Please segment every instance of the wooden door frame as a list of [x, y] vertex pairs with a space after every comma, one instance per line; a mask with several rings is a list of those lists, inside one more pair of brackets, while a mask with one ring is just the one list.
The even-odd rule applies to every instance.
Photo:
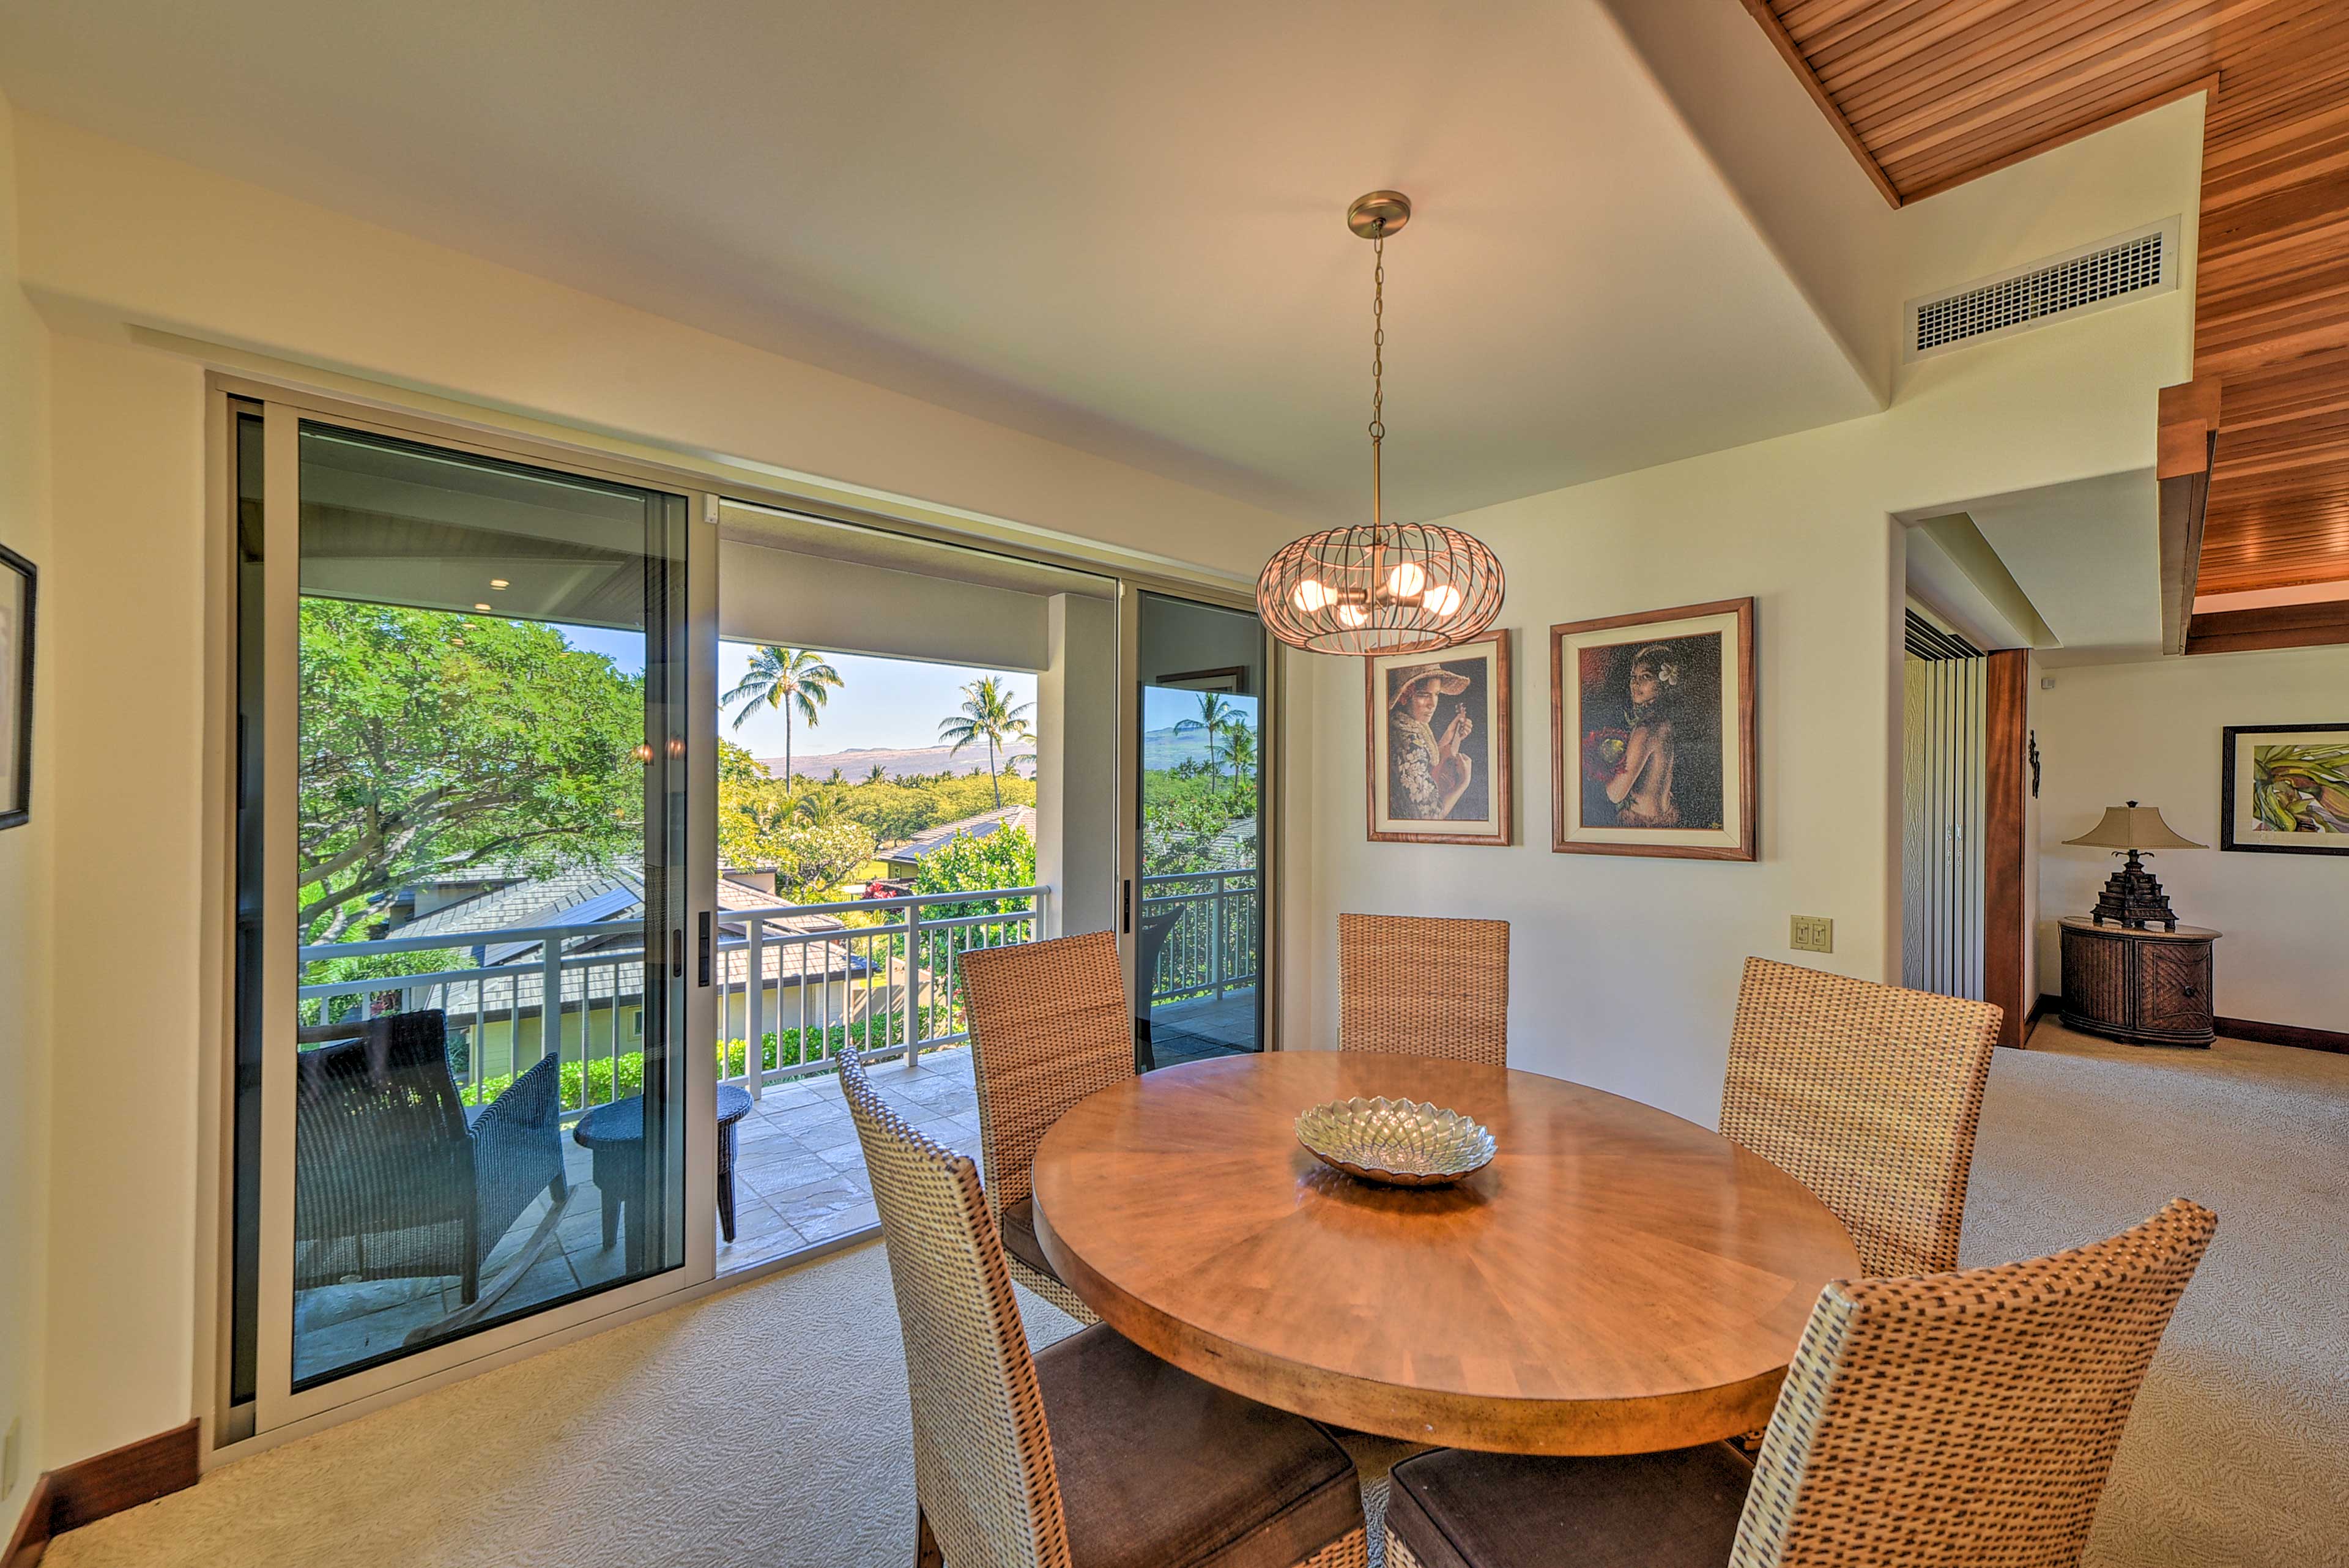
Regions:
[[2023, 1044], [2030, 1002], [2024, 984], [2024, 948], [2031, 936], [2025, 922], [2025, 844], [2029, 649], [2001, 649], [1987, 653], [1984, 721], [1983, 999], [2002, 1009], [1998, 1044], [2020, 1047]]

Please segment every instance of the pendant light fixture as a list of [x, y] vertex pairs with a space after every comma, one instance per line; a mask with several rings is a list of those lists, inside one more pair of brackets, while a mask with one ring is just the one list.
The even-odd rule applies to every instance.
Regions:
[[1435, 525], [1390, 523], [1383, 514], [1381, 483], [1384, 242], [1410, 221], [1409, 198], [1394, 191], [1377, 191], [1355, 200], [1346, 216], [1351, 232], [1373, 242], [1373, 396], [1371, 421], [1372, 516], [1369, 524], [1330, 529], [1293, 541], [1276, 554], [1261, 574], [1257, 588], [1258, 614], [1272, 634], [1285, 643], [1314, 652], [1368, 655], [1419, 652], [1442, 649], [1477, 637], [1492, 624], [1501, 607], [1505, 584], [1500, 565], [1491, 549], [1464, 531]]

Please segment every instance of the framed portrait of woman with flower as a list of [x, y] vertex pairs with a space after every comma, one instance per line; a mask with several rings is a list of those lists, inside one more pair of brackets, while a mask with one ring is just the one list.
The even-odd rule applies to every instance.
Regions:
[[1553, 849], [1557, 852], [1740, 860], [1755, 860], [1754, 599], [1749, 597], [1551, 627]]
[[1433, 653], [1378, 656], [1366, 660], [1366, 751], [1369, 837], [1375, 841], [1509, 846], [1514, 841], [1508, 632], [1496, 631]]

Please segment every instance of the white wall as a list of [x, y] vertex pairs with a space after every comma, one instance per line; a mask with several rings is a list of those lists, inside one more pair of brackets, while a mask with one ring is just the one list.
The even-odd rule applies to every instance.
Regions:
[[2219, 852], [2222, 730], [2229, 725], [2349, 721], [2349, 646], [2192, 657], [2051, 670], [2054, 687], [2033, 692], [2044, 772], [2040, 808], [2038, 948], [2042, 989], [2060, 991], [2059, 918], [2088, 913], [2113, 864], [2109, 852], [2062, 843], [2092, 828], [2105, 807], [2133, 798], [2158, 807], [2173, 829], [2212, 848], [2165, 853], [2150, 862], [2182, 921], [2224, 931], [2215, 950], [2215, 998], [2222, 1017], [2349, 1032], [2349, 966], [2340, 958], [2339, 937], [2349, 909], [2349, 857]]
[[[0, 1433], [16, 1423], [20, 1459], [14, 1487], [0, 1487], [0, 1532], [13, 1529], [30, 1482], [45, 1462], [42, 1354], [47, 1280], [47, 1174], [51, 993], [48, 968], [52, 815], [57, 800], [53, 715], [57, 698], [55, 646], [44, 624], [36, 652], [35, 794], [30, 823], [0, 833]], [[46, 592], [57, 581], [51, 543], [47, 439], [48, 334], [18, 287], [12, 113], [0, 97], [0, 543], [36, 563]], [[36, 607], [46, 623], [48, 603]]]
[[209, 954], [202, 940], [202, 798], [211, 750], [205, 732], [202, 375], [192, 364], [60, 334], [53, 337], [54, 566], [44, 574], [43, 640], [56, 722], [51, 807], [57, 876], [53, 905], [55, 1023], [47, 1450], [51, 1463], [67, 1462], [182, 1423], [191, 1411], [199, 1094], [198, 1049]]
[[[1899, 978], [1899, 632], [1904, 575], [1893, 515], [1950, 498], [2142, 466], [2153, 448], [2156, 388], [2184, 378], [2189, 343], [2188, 302], [2174, 294], [1924, 363], [1887, 413], [1445, 519], [1493, 545], [1508, 576], [1502, 624], [1516, 629], [1516, 756], [1523, 838], [1513, 849], [1368, 844], [1362, 816], [1363, 702], [1359, 662], [1290, 654], [1299, 723], [1311, 726], [1313, 809], [1290, 820], [1310, 857], [1311, 896], [1292, 906], [1287, 1023], [1291, 1044], [1331, 1044], [1335, 1023], [1334, 917], [1342, 909], [1498, 916], [1513, 920], [1512, 1063], [1578, 1079], [1710, 1123], [1715, 1114], [1742, 960], [1755, 952], [1874, 979]], [[1748, 595], [1759, 597], [1760, 859], [1755, 865], [1552, 854], [1549, 839], [1548, 625]], [[1786, 919], [1796, 912], [1835, 919], [1837, 951], [1826, 957], [1789, 952]]]

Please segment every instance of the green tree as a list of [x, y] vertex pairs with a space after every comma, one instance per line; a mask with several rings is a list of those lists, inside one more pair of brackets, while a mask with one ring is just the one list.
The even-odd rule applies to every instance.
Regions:
[[1231, 768], [1233, 787], [1235, 795], [1251, 794], [1257, 762], [1257, 732], [1244, 722], [1236, 722], [1227, 732], [1226, 742], [1226, 758]]
[[864, 783], [870, 784], [877, 784], [888, 782], [888, 776], [883, 765], [876, 762], [872, 767]]
[[553, 626], [347, 601], [307, 597], [300, 603], [297, 874], [302, 941], [334, 941], [380, 914], [397, 890], [419, 880], [499, 861], [537, 875], [564, 863], [617, 858], [641, 849], [644, 783], [636, 752], [646, 737], [642, 683], [601, 655], [572, 648]]
[[1203, 733], [1206, 739], [1208, 769], [1212, 774], [1218, 762], [1218, 742], [1238, 721], [1237, 710], [1220, 694], [1214, 692], [1200, 692], [1198, 696], [1198, 718], [1182, 720], [1173, 727], [1176, 734]]
[[819, 724], [820, 710], [828, 703], [830, 690], [843, 688], [844, 680], [819, 653], [766, 644], [758, 649], [744, 679], [720, 699], [721, 707], [740, 702], [733, 722], [738, 732], [761, 702], [782, 712], [785, 722], [785, 783], [792, 777], [792, 751], [794, 713], [811, 728]]
[[941, 720], [939, 739], [950, 743], [950, 755], [983, 740], [988, 747], [988, 774], [998, 808], [1002, 801], [997, 754], [1016, 741], [1033, 738], [1026, 715], [1033, 709], [1033, 702], [1011, 703], [1006, 677], [983, 676], [962, 689], [967, 697], [957, 714]]

